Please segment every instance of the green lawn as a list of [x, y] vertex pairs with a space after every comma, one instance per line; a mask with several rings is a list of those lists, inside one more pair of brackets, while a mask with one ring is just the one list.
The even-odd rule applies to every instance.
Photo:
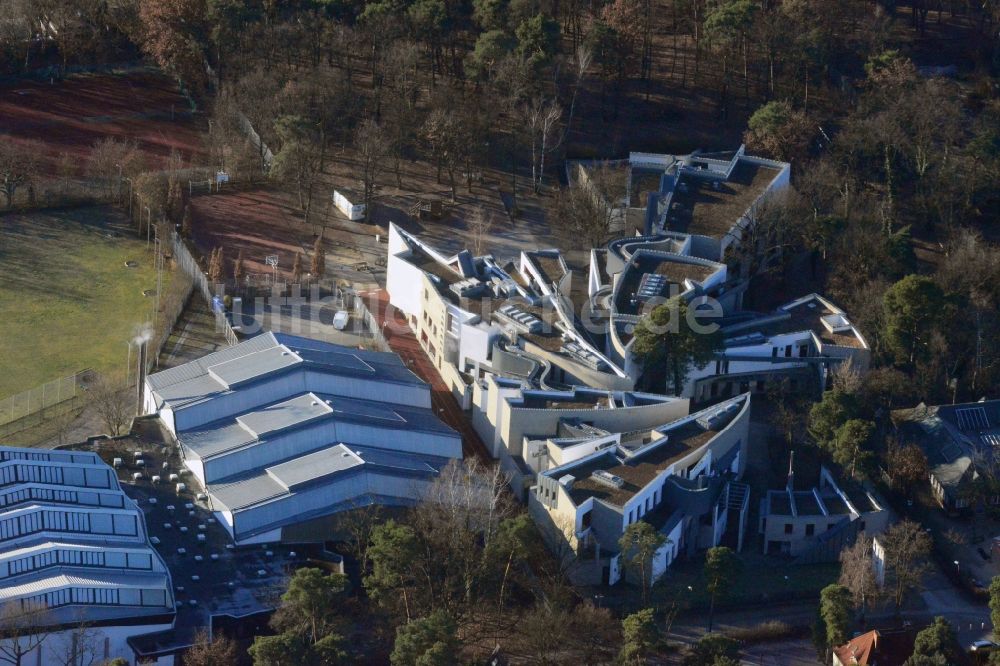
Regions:
[[[151, 319], [154, 299], [143, 296], [143, 290], [156, 288], [156, 277], [151, 254], [130, 229], [127, 216], [112, 208], [98, 207], [0, 216], [0, 399], [90, 367], [98, 371], [125, 370], [127, 345], [140, 325]], [[138, 262], [137, 268], [126, 268], [126, 260]]]
[[[754, 553], [744, 553], [740, 557], [743, 567], [733, 586], [725, 591], [719, 600], [719, 607], [751, 607], [755, 604], [773, 601], [787, 601], [814, 597], [818, 599], [820, 590], [827, 585], [837, 581], [839, 574], [839, 563], [807, 565], [792, 565], [788, 562]], [[707, 608], [710, 600], [703, 571], [703, 559], [674, 563], [654, 588], [653, 597], [660, 604], [669, 605], [675, 602], [682, 608]]]

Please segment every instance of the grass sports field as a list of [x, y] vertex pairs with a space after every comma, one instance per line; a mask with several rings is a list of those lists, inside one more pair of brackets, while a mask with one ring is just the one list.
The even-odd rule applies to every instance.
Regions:
[[[102, 371], [124, 371], [127, 353], [126, 342], [134, 336], [138, 326], [150, 319], [155, 298], [143, 297], [143, 291], [157, 287], [152, 255], [130, 229], [127, 218], [115, 209], [99, 207], [0, 216], [0, 399], [87, 368]], [[137, 261], [136, 268], [126, 268], [126, 261]]]

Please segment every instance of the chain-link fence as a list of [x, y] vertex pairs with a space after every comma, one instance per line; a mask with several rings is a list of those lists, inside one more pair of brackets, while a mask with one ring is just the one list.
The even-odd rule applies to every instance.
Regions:
[[81, 399], [84, 388], [96, 380], [97, 375], [92, 369], [85, 369], [72, 375], [51, 381], [24, 392], [13, 395], [0, 401], [0, 436], [32, 425], [32, 418], [40, 422], [49, 416], [49, 412], [57, 411], [71, 403]]
[[238, 338], [230, 323], [223, 312], [218, 311], [213, 301], [216, 293], [199, 264], [176, 232], [171, 232], [174, 257], [178, 267], [188, 275], [193, 280], [194, 288], [198, 290], [215, 315], [217, 328], [223, 334], [230, 345], [234, 345], [239, 342]]

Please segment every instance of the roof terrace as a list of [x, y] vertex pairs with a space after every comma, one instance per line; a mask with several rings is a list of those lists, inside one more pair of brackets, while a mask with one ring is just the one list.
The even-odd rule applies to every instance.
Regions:
[[766, 192], [769, 185], [779, 173], [778, 169], [741, 160], [734, 169], [729, 179], [723, 182], [687, 176], [682, 177], [673, 194], [672, 207], [668, 215], [667, 224], [668, 230], [719, 238], [729, 232], [759, 197]]
[[[669, 255], [639, 251], [635, 254], [623, 272], [615, 295], [615, 305], [619, 314], [636, 315], [640, 314], [644, 302], [653, 297], [669, 298], [687, 291], [686, 280], [701, 283], [717, 271], [719, 267], [708, 266]], [[644, 296], [644, 292], [650, 290], [651, 296]], [[659, 279], [644, 277], [660, 275]]]
[[[693, 420], [668, 431], [662, 443], [654, 445], [634, 458], [621, 463], [612, 452], [566, 471], [575, 478], [570, 494], [574, 502], [578, 504], [592, 497], [621, 507], [672, 464], [710, 441], [719, 431], [704, 429]], [[603, 470], [622, 479], [624, 483], [620, 489], [598, 481], [591, 475], [599, 470]]]

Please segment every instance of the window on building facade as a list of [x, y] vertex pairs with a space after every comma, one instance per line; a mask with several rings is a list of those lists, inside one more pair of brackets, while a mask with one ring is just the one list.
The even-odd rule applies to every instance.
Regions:
[[784, 533], [787, 534], [792, 534], [793, 532], [793, 524], [789, 523], [785, 523], [784, 528]]

